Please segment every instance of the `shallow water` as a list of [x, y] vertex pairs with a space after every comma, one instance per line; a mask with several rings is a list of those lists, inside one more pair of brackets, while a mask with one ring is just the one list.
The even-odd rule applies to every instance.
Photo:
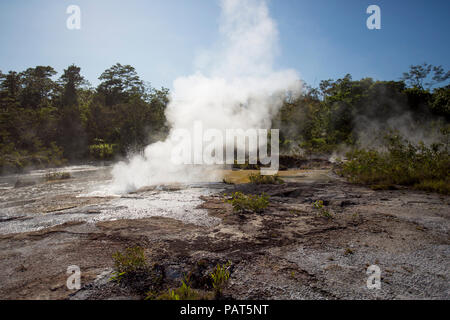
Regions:
[[[35, 170], [25, 174], [19, 174], [0, 177], [0, 234], [17, 233], [38, 230], [71, 221], [85, 221], [91, 223], [101, 221], [123, 219], [138, 219], [156, 216], [172, 218], [188, 223], [205, 226], [216, 225], [221, 221], [217, 218], [209, 216], [206, 210], [197, 208], [203, 202], [199, 197], [219, 192], [230, 187], [222, 182], [210, 183], [182, 184], [166, 186], [155, 186], [141, 189], [133, 193], [119, 195], [111, 192], [112, 179], [111, 172], [112, 166], [86, 166], [71, 166], [58, 169]], [[288, 170], [279, 173], [283, 180], [309, 183], [320, 180], [329, 180], [326, 170]], [[219, 176], [224, 176], [226, 180], [235, 183], [248, 183], [247, 175], [259, 171], [221, 170]], [[51, 172], [70, 172], [71, 179], [47, 182], [44, 176]], [[18, 180], [25, 183], [22, 187], [14, 187]], [[26, 183], [35, 183], [31, 186]]]
[[[219, 220], [208, 215], [206, 210], [195, 208], [202, 202], [198, 197], [220, 191], [224, 185], [215, 183], [185, 185], [172, 188], [157, 187], [126, 195], [114, 195], [109, 191], [111, 182], [111, 167], [91, 166], [64, 167], [57, 171], [70, 172], [72, 179], [49, 182], [44, 180], [45, 174], [56, 170], [38, 170], [25, 174], [0, 177], [0, 234], [34, 231], [71, 221], [81, 221], [92, 222], [122, 219], [137, 219], [158, 216], [173, 218], [188, 223], [192, 223], [200, 225], [212, 225], [217, 224]], [[34, 185], [15, 188], [14, 184], [18, 179], [22, 181], [37, 181]]]

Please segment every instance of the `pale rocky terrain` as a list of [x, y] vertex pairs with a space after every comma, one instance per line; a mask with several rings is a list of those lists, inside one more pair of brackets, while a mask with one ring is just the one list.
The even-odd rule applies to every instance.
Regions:
[[[192, 274], [192, 287], [208, 290], [207, 275], [217, 263], [232, 262], [230, 280], [224, 293], [226, 298], [237, 299], [449, 299], [450, 257], [450, 197], [436, 194], [402, 189], [398, 190], [374, 191], [363, 186], [349, 184], [333, 174], [329, 169], [283, 172], [285, 184], [276, 185], [226, 184], [222, 183], [178, 187], [148, 188], [123, 196], [103, 196], [87, 193], [84, 187], [89, 183], [109, 180], [107, 172], [74, 173], [71, 180], [50, 183], [40, 181], [32, 185], [5, 187], [0, 192], [2, 203], [0, 209], [0, 299], [142, 299], [151, 284], [147, 279], [137, 279], [136, 285], [120, 285], [110, 281], [113, 264], [112, 253], [136, 245], [144, 247], [148, 262], [156, 265], [164, 280], [163, 289], [178, 286], [183, 274]], [[256, 194], [264, 192], [270, 195], [270, 206], [262, 213], [235, 214], [230, 204], [224, 202], [224, 194], [234, 191]], [[82, 274], [80, 291], [66, 288], [67, 269], [71, 265], [79, 266]], [[381, 289], [368, 289], [366, 270], [372, 264], [381, 268]], [[323, 200], [327, 211], [331, 213], [332, 219], [324, 216], [311, 205], [315, 200]]]

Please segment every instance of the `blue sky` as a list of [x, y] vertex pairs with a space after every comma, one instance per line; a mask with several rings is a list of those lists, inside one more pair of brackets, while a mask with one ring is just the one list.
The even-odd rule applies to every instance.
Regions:
[[[171, 88], [174, 78], [195, 72], [194, 62], [197, 55], [214, 44], [218, 36], [220, 8], [215, 0], [46, 0], [0, 0], [0, 70], [4, 72], [11, 70], [21, 71], [35, 65], [52, 65], [59, 73], [73, 62], [82, 68], [83, 75], [94, 85], [98, 84], [98, 77], [102, 71], [117, 62], [133, 65], [141, 77], [156, 87], [164, 86]], [[280, 37], [280, 52], [276, 60], [276, 68], [295, 68], [304, 80], [315, 87], [322, 79], [337, 78], [349, 73], [356, 79], [367, 76], [382, 80], [398, 79], [410, 65], [426, 62], [449, 69], [450, 31], [450, 1], [378, 0], [272, 0], [268, 2], [271, 16], [276, 21]], [[71, 3], [80, 6], [82, 15], [81, 30], [67, 30], [66, 25], [66, 9]], [[366, 9], [371, 3], [381, 7], [381, 30], [368, 30], [366, 26]]]

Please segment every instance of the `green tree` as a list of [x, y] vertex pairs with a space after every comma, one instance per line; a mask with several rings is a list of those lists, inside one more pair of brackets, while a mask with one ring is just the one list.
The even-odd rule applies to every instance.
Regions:
[[435, 89], [432, 96], [432, 100], [430, 104], [431, 111], [435, 114], [439, 116], [443, 116], [448, 122], [450, 119], [450, 85], [447, 85], [447, 86], [440, 88]]
[[59, 80], [60, 88], [60, 100], [58, 108], [59, 115], [57, 132], [58, 132], [57, 141], [59, 145], [63, 147], [65, 157], [69, 159], [80, 159], [87, 151], [86, 133], [82, 122], [79, 98], [79, 92], [84, 85], [87, 85], [87, 82], [80, 73], [81, 69], [74, 65], [72, 65], [65, 69]]
[[0, 77], [1, 81], [0, 88], [0, 98], [2, 103], [1, 107], [6, 108], [12, 104], [16, 105], [18, 102], [19, 93], [21, 88], [21, 77], [17, 72], [11, 71], [7, 74], [2, 74], [0, 71]]
[[122, 65], [118, 63], [106, 70], [100, 75], [99, 79], [101, 82], [97, 89], [98, 93], [104, 95], [106, 105], [110, 106], [121, 103], [126, 102], [131, 96], [136, 95], [141, 96], [144, 92], [144, 86], [143, 81], [139, 78], [133, 66], [127, 65]]
[[440, 83], [447, 81], [450, 77], [450, 71], [445, 72], [442, 66], [434, 66], [428, 63], [424, 63], [421, 65], [411, 65], [408, 72], [403, 73], [402, 80], [409, 86], [414, 88], [423, 89], [430, 89], [434, 86]]
[[28, 69], [20, 74], [22, 87], [20, 101], [22, 107], [32, 109], [36, 109], [50, 106], [52, 97], [55, 94], [56, 84], [51, 78], [57, 73], [51, 66], [36, 66], [38, 67]]

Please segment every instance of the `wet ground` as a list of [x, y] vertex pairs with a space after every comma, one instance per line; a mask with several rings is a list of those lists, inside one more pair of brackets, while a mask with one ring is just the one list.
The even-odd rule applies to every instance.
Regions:
[[[330, 169], [280, 171], [286, 183], [278, 185], [263, 185], [212, 183], [144, 188], [128, 195], [116, 195], [106, 192], [110, 178], [110, 167], [81, 166], [61, 169], [71, 173], [71, 180], [45, 181], [46, 170], [25, 175], [0, 178], [0, 266], [3, 271], [0, 275], [0, 299], [140, 299], [144, 297], [142, 290], [115, 284], [109, 280], [113, 265], [112, 253], [137, 244], [145, 248], [147, 259], [164, 271], [164, 289], [177, 286], [183, 274], [197, 274], [192, 287], [207, 289], [203, 277], [218, 263], [232, 261], [231, 276], [225, 295], [237, 299], [359, 299], [450, 298], [449, 197], [403, 189], [384, 191], [374, 191], [364, 187], [349, 184], [334, 175]], [[222, 195], [233, 191], [256, 194], [264, 192], [270, 195], [270, 207], [260, 214], [235, 214]], [[67, 269], [71, 265], [80, 266], [82, 290], [70, 290], [66, 287]], [[381, 268], [381, 289], [368, 289], [366, 270], [372, 264]], [[248, 171], [227, 171], [225, 178], [228, 182], [245, 182]], [[327, 216], [312, 206], [315, 200], [323, 200]]]
[[[102, 221], [122, 219], [138, 219], [155, 216], [160, 216], [174, 218], [189, 223], [194, 223], [200, 225], [210, 225], [217, 224], [219, 220], [208, 216], [207, 211], [195, 209], [201, 203], [200, 196], [210, 194], [223, 187], [215, 183], [150, 187], [128, 194], [117, 195], [110, 191], [111, 176], [110, 171], [112, 167], [80, 166], [63, 168], [58, 171], [52, 170], [39, 170], [23, 175], [15, 175], [0, 178], [0, 234], [34, 231], [71, 221], [83, 221], [91, 223]], [[65, 172], [70, 173], [71, 179], [46, 181], [46, 175], [54, 172]]]

